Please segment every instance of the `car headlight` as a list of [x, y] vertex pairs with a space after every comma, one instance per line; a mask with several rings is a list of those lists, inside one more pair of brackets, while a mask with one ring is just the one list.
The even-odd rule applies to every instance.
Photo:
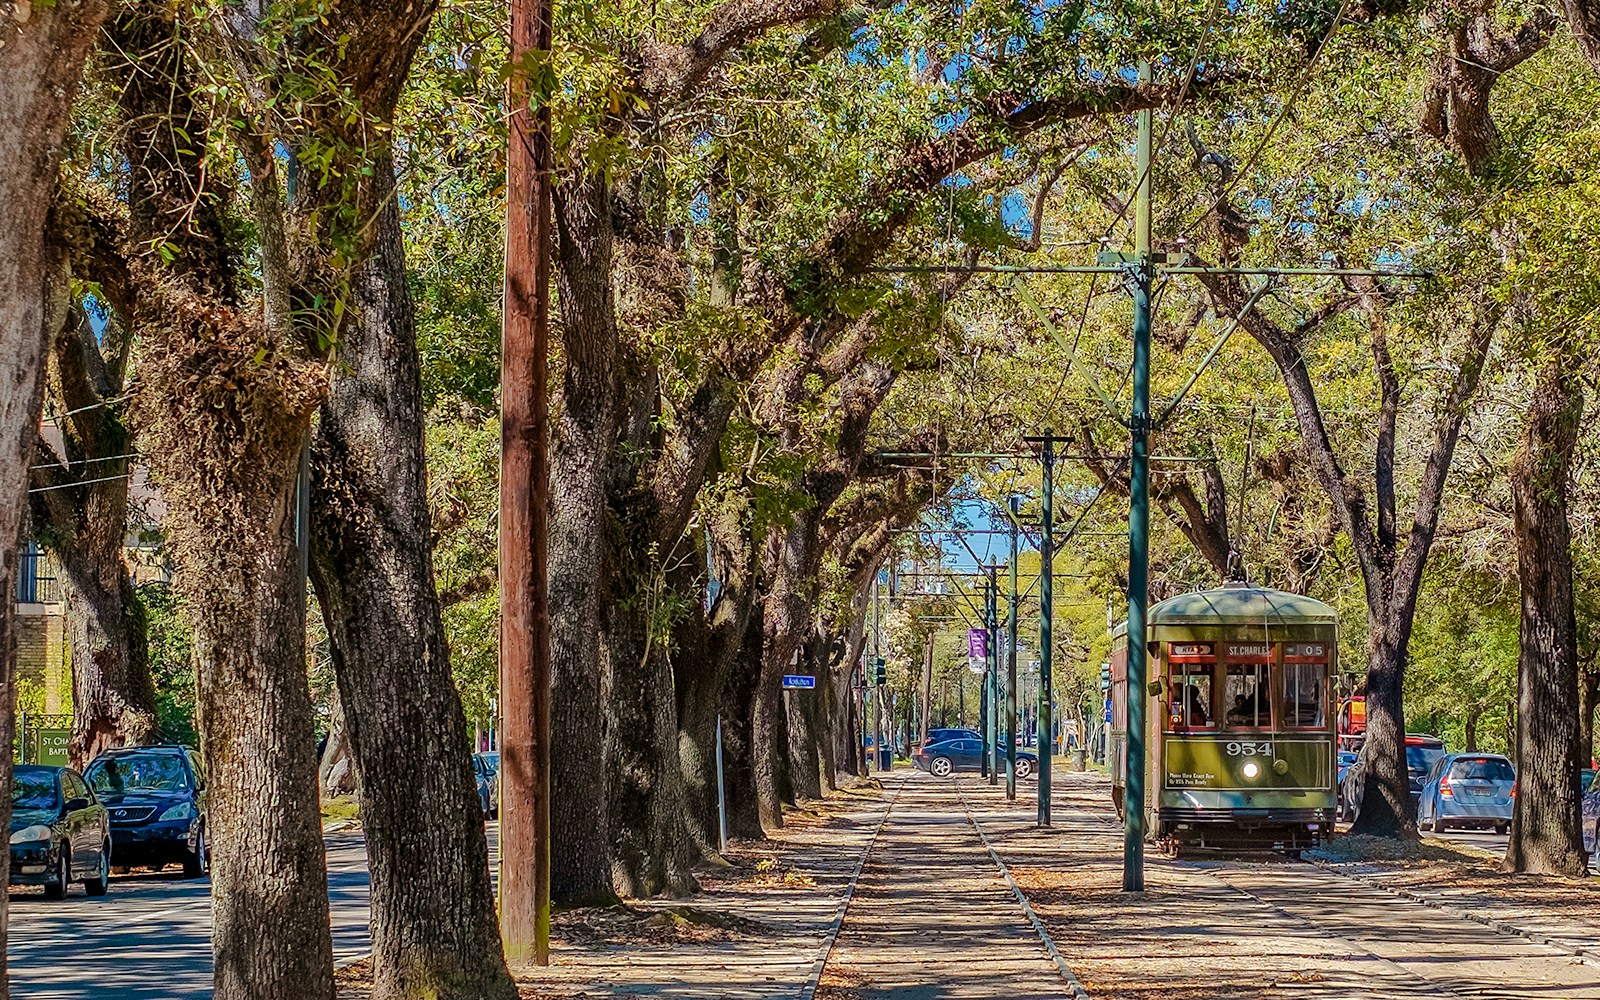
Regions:
[[50, 827], [43, 825], [33, 825], [18, 830], [11, 835], [10, 841], [12, 845], [45, 841], [49, 841], [53, 835]]
[[191, 819], [196, 815], [192, 804], [188, 802], [181, 802], [170, 807], [163, 811], [158, 818], [159, 822], [183, 820]]

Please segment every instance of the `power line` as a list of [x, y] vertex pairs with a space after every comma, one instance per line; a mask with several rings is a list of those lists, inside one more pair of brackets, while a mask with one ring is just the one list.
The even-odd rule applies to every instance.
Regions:
[[133, 473], [104, 477], [30, 489], [28, 493], [32, 494], [80, 487], [92, 484], [132, 478]]
[[142, 457], [137, 453], [128, 453], [124, 454], [66, 461], [67, 462], [46, 463], [30, 466], [30, 471], [65, 468], [69, 469], [77, 465], [81, 465]]

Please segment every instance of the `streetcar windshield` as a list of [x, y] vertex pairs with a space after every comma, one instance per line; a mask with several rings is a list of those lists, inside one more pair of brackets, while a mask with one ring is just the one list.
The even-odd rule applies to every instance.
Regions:
[[1225, 725], [1231, 728], [1271, 728], [1270, 663], [1246, 664], [1230, 663], [1227, 668], [1224, 692]]
[[1287, 717], [1287, 725], [1298, 728], [1323, 728], [1326, 724], [1326, 686], [1324, 682], [1325, 666], [1321, 664], [1307, 663], [1289, 663], [1284, 666], [1284, 706]]
[[1211, 713], [1212, 669], [1209, 664], [1176, 664], [1172, 664], [1172, 681], [1169, 719], [1172, 729], [1180, 731], [1195, 728], [1210, 728], [1213, 724]]

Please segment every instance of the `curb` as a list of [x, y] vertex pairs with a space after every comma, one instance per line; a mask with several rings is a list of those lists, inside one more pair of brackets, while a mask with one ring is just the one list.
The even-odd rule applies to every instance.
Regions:
[[1025, 914], [1070, 990], [1074, 1000], [1093, 1000], [1061, 953], [1020, 887], [987, 836], [966, 798], [964, 790], [957, 784], [957, 789], [969, 819], [992, 860], [996, 865], [1021, 906]]
[[819, 986], [821, 976], [838, 936], [861, 874], [879, 836], [886, 825], [888, 817], [905, 783], [900, 782], [889, 799], [884, 812], [865, 848], [847, 884], [837, 911], [824, 938], [807, 980], [800, 993], [799, 1000], [812, 1000]]
[[1417, 892], [1387, 885], [1378, 880], [1340, 871], [1328, 863], [1317, 859], [1302, 859], [1307, 863], [1315, 866], [1332, 875], [1368, 886], [1397, 897], [1479, 924], [1506, 936], [1523, 938], [1569, 954], [1585, 965], [1600, 967], [1600, 950], [1571, 944], [1567, 940], [1519, 926], [1469, 910], [1456, 907]]

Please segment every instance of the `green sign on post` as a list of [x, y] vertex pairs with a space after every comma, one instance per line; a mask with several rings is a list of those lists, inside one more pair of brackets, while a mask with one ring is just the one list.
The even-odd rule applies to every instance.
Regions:
[[42, 728], [36, 731], [36, 763], [43, 765], [64, 767], [69, 765], [69, 749], [72, 730], [65, 728]]

